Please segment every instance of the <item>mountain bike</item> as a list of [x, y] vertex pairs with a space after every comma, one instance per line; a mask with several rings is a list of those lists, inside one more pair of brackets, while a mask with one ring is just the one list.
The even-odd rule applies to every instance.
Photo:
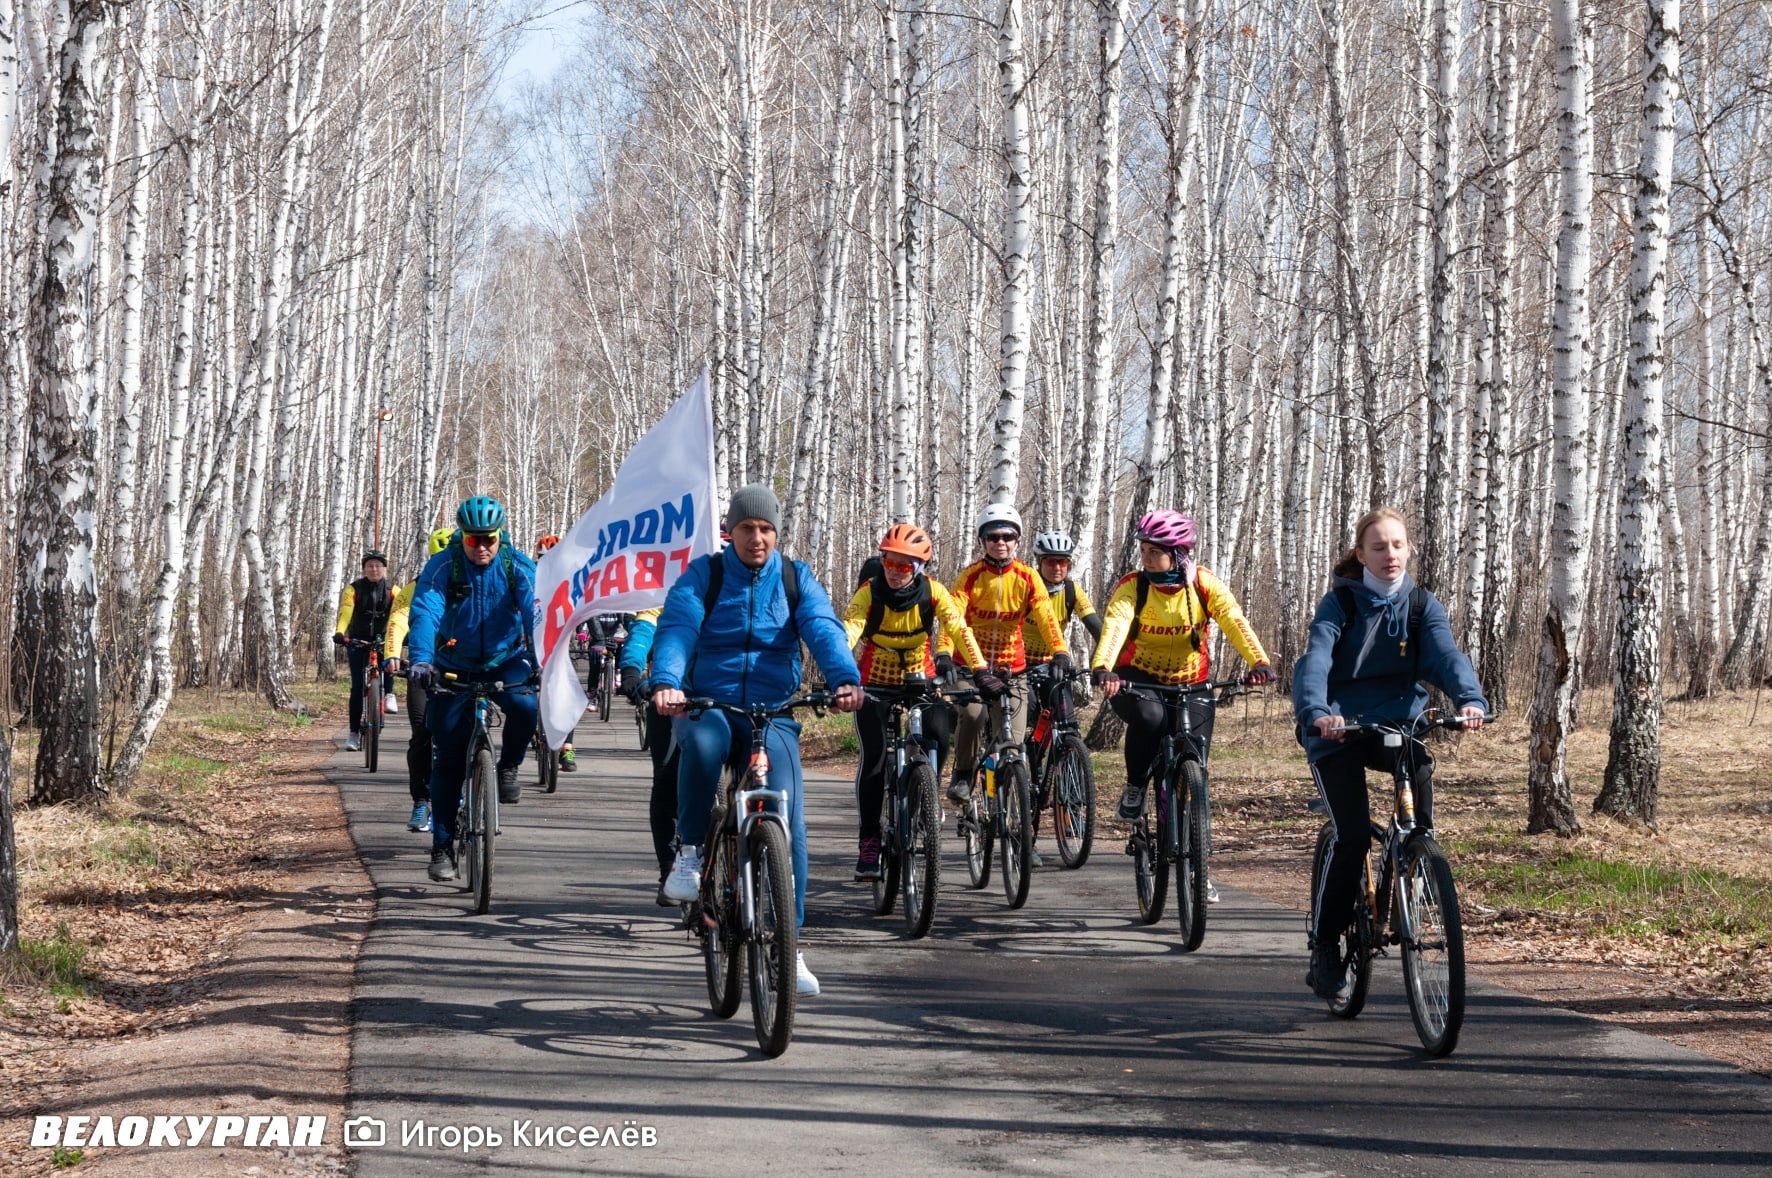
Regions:
[[[1415, 825], [1413, 787], [1422, 737], [1436, 728], [1463, 729], [1466, 718], [1429, 708], [1408, 723], [1361, 719], [1338, 730], [1376, 741], [1391, 759], [1394, 805], [1387, 825], [1370, 822], [1377, 849], [1376, 875], [1370, 854], [1365, 864], [1363, 889], [1356, 901], [1353, 920], [1336, 938], [1346, 976], [1341, 992], [1327, 1001], [1331, 1014], [1351, 1020], [1362, 1011], [1368, 995], [1375, 958], [1397, 944], [1402, 961], [1406, 994], [1416, 1032], [1429, 1056], [1443, 1057], [1456, 1048], [1465, 1008], [1465, 979], [1461, 913], [1450, 867], [1430, 828]], [[1325, 822], [1318, 834], [1311, 872], [1312, 906], [1306, 940], [1315, 949], [1309, 930], [1316, 928], [1316, 900], [1334, 836], [1334, 822]]]
[[379, 756], [379, 735], [385, 723], [383, 712], [386, 696], [379, 643], [361, 639], [347, 638], [345, 643], [347, 647], [367, 649], [365, 716], [360, 735], [366, 771], [373, 773], [377, 771]]
[[[1096, 791], [1092, 764], [1072, 704], [1055, 710], [1061, 691], [1077, 680], [1087, 678], [1087, 670], [1076, 670], [1061, 678], [1048, 674], [1039, 690], [1040, 709], [1029, 729], [1026, 752], [1033, 782], [1033, 813], [1051, 806], [1054, 836], [1063, 866], [1072, 869], [1083, 867], [1091, 852], [1096, 822]], [[1030, 675], [1030, 691], [1035, 689]]]
[[[1024, 906], [1029, 890], [1033, 835], [1031, 775], [1020, 745], [1012, 735], [1012, 701], [1006, 695], [989, 706], [998, 728], [996, 739], [988, 744], [973, 771], [973, 788], [968, 799], [961, 807], [957, 826], [965, 846], [970, 882], [974, 889], [988, 887], [993, 843], [999, 848], [1003, 888], [1011, 910]], [[983, 698], [977, 691], [947, 692], [947, 698], [964, 703]]]
[[1142, 808], [1129, 837], [1126, 853], [1133, 858], [1141, 922], [1152, 925], [1161, 919], [1166, 900], [1171, 863], [1177, 870], [1176, 906], [1179, 927], [1187, 952], [1198, 948], [1204, 940], [1208, 899], [1210, 844], [1210, 799], [1203, 744], [1193, 733], [1190, 701], [1217, 707], [1250, 689], [1241, 679], [1177, 687], [1126, 683], [1121, 692], [1165, 703], [1167, 716], [1166, 731], [1146, 777]]
[[900, 688], [870, 688], [868, 694], [888, 705], [890, 754], [881, 817], [881, 868], [873, 883], [875, 914], [890, 915], [901, 890], [906, 934], [911, 940], [926, 936], [934, 916], [940, 877], [940, 801], [937, 793], [938, 767], [934, 754], [923, 742], [923, 715], [928, 708], [948, 706], [929, 679], [908, 675]]
[[502, 681], [480, 682], [461, 681], [454, 673], [444, 673], [432, 686], [433, 694], [471, 695], [474, 703], [474, 725], [467, 751], [467, 768], [454, 829], [453, 847], [466, 890], [472, 894], [476, 914], [485, 914], [489, 909], [494, 862], [494, 839], [498, 831], [497, 759], [488, 729], [502, 725], [502, 716], [490, 697], [504, 692], [535, 693], [536, 679], [510, 686]]
[[710, 1006], [716, 1017], [729, 1018], [736, 1012], [741, 996], [741, 975], [748, 975], [754, 1028], [762, 1051], [778, 1058], [790, 1044], [797, 998], [796, 983], [797, 934], [787, 790], [770, 788], [766, 737], [771, 719], [790, 718], [798, 708], [826, 709], [835, 697], [826, 692], [815, 692], [775, 705], [741, 706], [695, 696], [683, 701], [689, 715], [715, 709], [750, 723], [750, 747], [743, 769], [734, 766], [714, 804], [704, 849], [701, 892], [689, 924], [702, 941]]

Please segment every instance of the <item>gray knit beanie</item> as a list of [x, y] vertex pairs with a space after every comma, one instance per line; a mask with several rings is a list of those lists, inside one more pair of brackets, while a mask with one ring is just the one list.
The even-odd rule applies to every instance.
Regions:
[[779, 501], [772, 488], [764, 483], [753, 483], [739, 489], [732, 497], [725, 518], [727, 529], [734, 529], [744, 519], [764, 520], [779, 531], [781, 525]]

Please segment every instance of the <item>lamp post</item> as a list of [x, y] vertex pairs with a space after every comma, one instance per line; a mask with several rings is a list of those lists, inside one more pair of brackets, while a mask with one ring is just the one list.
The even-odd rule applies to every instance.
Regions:
[[376, 423], [376, 440], [373, 500], [373, 538], [372, 547], [377, 550], [381, 550], [380, 516], [381, 502], [382, 433], [383, 425], [392, 419], [394, 413], [388, 408], [382, 408], [377, 412]]

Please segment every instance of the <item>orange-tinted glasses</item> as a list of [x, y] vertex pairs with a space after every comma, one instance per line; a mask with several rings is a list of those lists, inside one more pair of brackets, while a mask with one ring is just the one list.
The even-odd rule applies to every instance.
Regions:
[[464, 533], [463, 539], [466, 546], [472, 548], [491, 548], [496, 546], [500, 540], [497, 533], [486, 534]]

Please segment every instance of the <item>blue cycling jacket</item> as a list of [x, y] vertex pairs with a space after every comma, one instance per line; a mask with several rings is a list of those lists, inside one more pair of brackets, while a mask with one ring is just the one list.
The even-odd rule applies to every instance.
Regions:
[[523, 653], [529, 628], [528, 610], [534, 601], [535, 563], [521, 551], [509, 552], [511, 575], [517, 580], [514, 594], [505, 570], [505, 554], [501, 553], [487, 566], [477, 566], [463, 554], [465, 596], [452, 610], [447, 600], [456, 550], [453, 545], [429, 559], [419, 576], [410, 609], [409, 654], [412, 663], [426, 663], [458, 672], [485, 672]]
[[[743, 706], [777, 704], [794, 695], [801, 683], [800, 643], [804, 641], [831, 687], [858, 684], [861, 679], [844, 632], [826, 593], [805, 563], [796, 561], [800, 598], [792, 625], [781, 577], [782, 555], [775, 551], [761, 569], [749, 569], [730, 548], [718, 554], [696, 558], [672, 586], [660, 617], [652, 649], [652, 686], [673, 688]], [[721, 591], [708, 616], [704, 617], [703, 600], [709, 585], [711, 560], [724, 561]]]

